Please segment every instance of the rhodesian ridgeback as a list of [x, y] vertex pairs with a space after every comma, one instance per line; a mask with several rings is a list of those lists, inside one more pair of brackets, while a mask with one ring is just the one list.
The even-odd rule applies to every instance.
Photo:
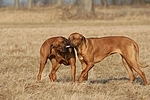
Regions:
[[41, 79], [42, 72], [48, 59], [50, 60], [52, 65], [52, 69], [49, 75], [49, 77], [52, 82], [56, 81], [56, 72], [60, 66], [62, 64], [67, 65], [71, 65], [71, 70], [72, 82], [75, 82], [76, 66], [76, 60], [75, 55], [74, 48], [70, 47], [66, 48], [66, 46], [68, 42], [68, 40], [64, 37], [53, 37], [48, 39], [42, 44], [42, 45], [40, 49], [40, 67], [39, 72], [37, 78], [38, 81], [42, 80]]
[[139, 48], [136, 42], [131, 39], [127, 37], [121, 36], [111, 36], [99, 38], [86, 38], [81, 34], [77, 33], [73, 33], [69, 36], [70, 46], [75, 47], [76, 51], [77, 51], [77, 55], [82, 65], [83, 70], [80, 75], [79, 78], [79, 83], [83, 81], [85, 78], [87, 81], [88, 75], [88, 71], [93, 67], [95, 63], [97, 63], [101, 61], [106, 57], [110, 55], [115, 53], [119, 53], [121, 55], [123, 63], [130, 77], [130, 81], [132, 84], [135, 78], [133, 71], [134, 70], [141, 76], [143, 80], [145, 85], [148, 84], [144, 72], [143, 73], [139, 67], [143, 67], [144, 68], [148, 66], [142, 66], [139, 62]]

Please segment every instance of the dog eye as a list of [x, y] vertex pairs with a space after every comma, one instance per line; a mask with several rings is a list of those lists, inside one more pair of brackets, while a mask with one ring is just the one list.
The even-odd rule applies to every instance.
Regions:
[[73, 41], [74, 40], [77, 38], [73, 37]]
[[67, 41], [63, 41], [62, 44], [67, 44], [68, 42]]

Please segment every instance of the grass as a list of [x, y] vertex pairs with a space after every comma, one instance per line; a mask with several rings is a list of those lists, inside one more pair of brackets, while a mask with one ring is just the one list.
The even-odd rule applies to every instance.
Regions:
[[[10, 16], [0, 17], [0, 41], [0, 50], [1, 54], [0, 59], [0, 100], [121, 100], [149, 100], [150, 96], [150, 86], [143, 86], [143, 82], [138, 74], [135, 71], [136, 78], [135, 82], [132, 84], [129, 83], [129, 78], [127, 73], [121, 62], [121, 57], [118, 55], [113, 55], [108, 57], [101, 62], [96, 64], [89, 72], [89, 80], [79, 85], [78, 82], [71, 84], [70, 67], [62, 65], [57, 73], [58, 81], [54, 83], [50, 83], [48, 75], [51, 69], [51, 64], [48, 62], [43, 72], [41, 81], [37, 83], [36, 78], [38, 73], [39, 67], [39, 50], [42, 43], [48, 38], [53, 36], [57, 36], [61, 35], [67, 37], [73, 32], [78, 32], [82, 34], [87, 37], [99, 37], [111, 35], [121, 35], [129, 37], [136, 41], [139, 45], [140, 49], [140, 62], [144, 65], [150, 65], [150, 43], [149, 45], [150, 37], [150, 27], [149, 22], [145, 24], [146, 20], [143, 16], [139, 16], [144, 19], [140, 20], [132, 20], [128, 21], [126, 18], [112, 21], [100, 20], [71, 20], [61, 21], [63, 20], [51, 21], [46, 24], [46, 21], [38, 23], [37, 17], [32, 19], [36, 21], [27, 20], [31, 18], [27, 13], [25, 14], [26, 18], [23, 18], [23, 21], [17, 18], [18, 22], [13, 21], [14, 16], [13, 15], [17, 12], [21, 13], [25, 13], [23, 10], [17, 11], [14, 13], [10, 13], [10, 11], [1, 10], [0, 14], [5, 13]], [[150, 81], [150, 67], [141, 69], [145, 72], [148, 81]], [[81, 70], [81, 64], [77, 59], [77, 71], [76, 80], [80, 74]], [[40, 15], [43, 20], [43, 13], [41, 12], [38, 16], [39, 17]], [[38, 11], [32, 12], [34, 16]], [[119, 10], [114, 9], [114, 13]], [[144, 10], [136, 10], [141, 12]], [[21, 19], [21, 15], [17, 17]], [[135, 10], [140, 8], [134, 8]], [[8, 17], [5, 19], [3, 18]]]

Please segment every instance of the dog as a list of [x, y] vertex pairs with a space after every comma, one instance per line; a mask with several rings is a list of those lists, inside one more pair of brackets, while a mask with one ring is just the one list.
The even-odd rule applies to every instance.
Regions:
[[88, 76], [88, 71], [93, 67], [95, 63], [97, 63], [101, 61], [106, 57], [112, 54], [118, 53], [121, 55], [123, 64], [125, 67], [130, 77], [130, 82], [133, 83], [135, 78], [133, 71], [134, 70], [141, 76], [145, 85], [149, 84], [148, 83], [144, 72], [143, 73], [139, 67], [143, 67], [144, 68], [148, 66], [142, 66], [139, 62], [139, 48], [136, 42], [131, 39], [127, 37], [121, 36], [112, 36], [97, 38], [85, 38], [82, 34], [76, 33], [72, 33], [69, 37], [68, 39], [70, 43], [70, 46], [75, 47], [76, 51], [77, 51], [77, 55], [82, 65], [82, 67], [83, 71], [81, 73], [79, 77], [79, 83], [83, 82], [83, 80], [87, 80]]
[[68, 41], [65, 37], [59, 36], [57, 37], [53, 37], [46, 40], [42, 45], [40, 49], [40, 65], [39, 72], [37, 76], [37, 80], [40, 81], [41, 79], [42, 72], [48, 59], [50, 60], [52, 65], [52, 69], [49, 75], [50, 80], [51, 82], [55, 82], [57, 80], [56, 76], [56, 72], [60, 66], [62, 64], [67, 65], [71, 65], [71, 70], [72, 82], [75, 82], [76, 66], [76, 61], [74, 48], [70, 47], [67, 48]]

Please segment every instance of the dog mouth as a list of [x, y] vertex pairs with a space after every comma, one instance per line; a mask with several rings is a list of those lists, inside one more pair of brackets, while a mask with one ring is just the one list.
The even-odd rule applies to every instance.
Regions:
[[66, 46], [65, 47], [67, 48], [74, 47], [76, 46], [72, 44], [71, 41], [68, 40]]
[[58, 51], [60, 51], [65, 53], [66, 51], [67, 53], [68, 48], [72, 48], [71, 47], [70, 45], [67, 45], [65, 46]]

